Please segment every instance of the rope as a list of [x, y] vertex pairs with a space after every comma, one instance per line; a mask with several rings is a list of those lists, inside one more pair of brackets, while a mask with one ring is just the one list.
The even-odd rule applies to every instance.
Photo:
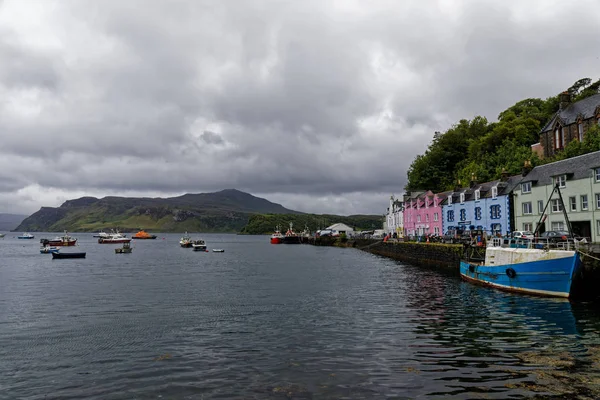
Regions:
[[586, 256], [596, 260], [599, 261], [600, 261], [600, 258], [593, 256], [589, 254], [582, 252], [584, 251], [579, 250], [580, 253]]

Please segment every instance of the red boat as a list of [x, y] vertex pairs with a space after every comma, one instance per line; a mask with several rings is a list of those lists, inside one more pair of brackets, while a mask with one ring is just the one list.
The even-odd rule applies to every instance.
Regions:
[[280, 231], [280, 230], [279, 226], [277, 226], [274, 233], [271, 235], [270, 242], [272, 244], [279, 244], [283, 243], [283, 240], [284, 236]]
[[64, 235], [55, 237], [54, 239], [43, 239], [39, 241], [45, 246], [75, 246], [77, 241], [77, 239], [72, 237], [65, 231]]
[[283, 243], [286, 244], [300, 244], [301, 242], [301, 238], [298, 234], [293, 231], [293, 223], [290, 222], [289, 229], [288, 229], [283, 237]]

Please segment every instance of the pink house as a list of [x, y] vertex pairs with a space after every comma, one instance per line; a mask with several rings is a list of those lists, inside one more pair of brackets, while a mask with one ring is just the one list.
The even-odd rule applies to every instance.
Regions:
[[443, 235], [442, 228], [442, 202], [447, 198], [447, 192], [435, 194], [431, 191], [421, 192], [413, 192], [405, 195], [404, 202], [405, 206], [403, 215], [404, 219], [405, 236]]

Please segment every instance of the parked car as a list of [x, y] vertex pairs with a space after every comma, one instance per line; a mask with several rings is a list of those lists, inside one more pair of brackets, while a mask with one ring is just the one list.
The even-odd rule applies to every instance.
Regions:
[[534, 239], [534, 235], [533, 232], [529, 231], [514, 231], [512, 234], [512, 238], [532, 239]]
[[460, 242], [461, 234], [462, 236], [462, 231], [458, 230], [448, 230], [442, 237], [442, 242], [445, 243], [456, 243]]
[[[547, 231], [543, 233], [539, 237], [540, 239], [547, 240], [553, 243], [562, 242], [566, 242], [570, 240], [570, 235], [568, 231], [556, 230], [558, 231]], [[583, 240], [583, 237], [577, 235], [573, 235], [573, 238], [577, 241]]]

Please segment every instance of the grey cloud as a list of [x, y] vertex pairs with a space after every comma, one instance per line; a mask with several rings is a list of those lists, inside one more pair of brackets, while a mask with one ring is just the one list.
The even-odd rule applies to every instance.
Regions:
[[[7, 178], [0, 185], [0, 212], [24, 197], [28, 212], [42, 205], [57, 205], [71, 194], [174, 193], [210, 191], [235, 187], [303, 211], [351, 213], [382, 213], [391, 193], [400, 194], [406, 181], [406, 171], [415, 155], [424, 151], [435, 131], [444, 130], [457, 120], [481, 114], [493, 120], [502, 109], [525, 97], [547, 97], [596, 71], [599, 28], [594, 18], [600, 11], [595, 1], [557, 5], [549, 11], [543, 1], [530, 1], [527, 6], [490, 1], [447, 2], [381, 1], [371, 4], [324, 1], [249, 1], [245, 2], [108, 0], [62, 2], [40, 20], [39, 32], [16, 17], [0, 24], [0, 57], [10, 61], [0, 64], [0, 169]], [[7, 2], [0, 5], [6, 12], [21, 7], [24, 16], [31, 2]], [[39, 171], [52, 171], [50, 181]]]

